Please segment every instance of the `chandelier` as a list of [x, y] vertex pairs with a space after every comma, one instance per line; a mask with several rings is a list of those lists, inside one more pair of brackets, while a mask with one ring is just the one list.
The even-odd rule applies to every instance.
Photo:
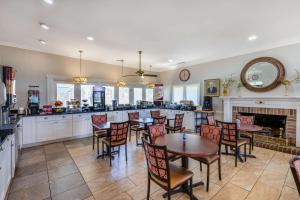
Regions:
[[81, 73], [82, 69], [81, 71], [82, 67], [82, 55], [83, 51], [81, 50], [79, 50], [80, 58], [80, 72], [79, 76], [73, 77], [73, 83], [78, 84], [82, 84], [87, 83], [87, 78], [82, 76]]
[[127, 82], [126, 82], [123, 80], [122, 79], [124, 75], [123, 74], [123, 69], [124, 59], [119, 59], [121, 60], [116, 60], [122, 63], [122, 70], [120, 79], [114, 84], [116, 87], [123, 87], [127, 86]]

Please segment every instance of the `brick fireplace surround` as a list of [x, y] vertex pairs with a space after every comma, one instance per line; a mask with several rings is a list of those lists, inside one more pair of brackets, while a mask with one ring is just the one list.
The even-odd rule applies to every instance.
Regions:
[[275, 108], [271, 108], [251, 107], [241, 107], [233, 106], [232, 111], [233, 116], [233, 120], [235, 120], [238, 113], [242, 113], [240, 112], [247, 113], [276, 115], [286, 116], [287, 117], [286, 124], [286, 138], [288, 138], [291, 146], [296, 146], [296, 109], [291, 109]]
[[287, 116], [286, 129], [286, 136], [290, 141], [290, 145], [293, 146], [297, 150], [299, 150], [300, 144], [300, 97], [279, 96], [281, 97], [221, 97], [223, 100], [223, 112], [224, 116], [222, 120], [230, 122], [234, 120], [237, 113], [239, 112], [252, 113], [263, 114], [280, 115]]

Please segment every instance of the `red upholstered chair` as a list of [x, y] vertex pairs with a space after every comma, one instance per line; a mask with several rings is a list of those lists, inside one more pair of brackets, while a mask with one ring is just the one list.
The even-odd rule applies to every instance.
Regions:
[[213, 115], [208, 115], [207, 118], [207, 124], [213, 126], [215, 126], [215, 120]]
[[175, 117], [174, 121], [174, 125], [172, 126], [169, 124], [168, 123], [166, 127], [167, 133], [173, 132], [174, 134], [176, 131], [180, 131], [182, 128], [183, 121], [184, 115], [185, 114], [176, 114]]
[[169, 160], [166, 146], [159, 146], [151, 144], [143, 138], [142, 140], [146, 159], [147, 163], [148, 175], [147, 200], [151, 199], [150, 198], [150, 180], [154, 181], [154, 182], [167, 191], [168, 199], [169, 200], [171, 199], [171, 191], [180, 186], [184, 184], [189, 182], [189, 193], [191, 200], [193, 195], [192, 192], [192, 184], [193, 172], [178, 166], [170, 164], [168, 161]]
[[200, 163], [200, 171], [202, 171], [202, 163], [206, 164], [207, 166], [207, 182], [206, 189], [208, 192], [209, 188], [209, 183], [210, 169], [210, 165], [216, 161], [218, 161], [218, 170], [219, 180], [221, 180], [221, 148], [222, 132], [220, 127], [213, 126], [205, 124], [202, 124], [200, 127], [200, 136], [208, 139], [219, 146], [219, 150], [217, 154], [212, 156], [206, 156], [199, 158], [195, 159], [198, 160]]
[[166, 116], [162, 116], [158, 117], [153, 117], [153, 124], [165, 124], [166, 120]]
[[228, 146], [235, 149], [235, 166], [237, 166], [238, 150], [240, 147], [244, 146], [245, 160], [246, 162], [246, 147], [247, 141], [243, 139], [239, 138], [237, 127], [237, 124], [235, 123], [230, 123], [226, 122], [216, 121], [217, 126], [222, 128], [223, 136], [222, 140], [222, 144], [225, 145], [226, 149], [226, 154], [227, 152], [228, 154], [227, 149]]
[[136, 145], [140, 144], [138, 143], [138, 139], [140, 136], [141, 131], [145, 130], [145, 127], [144, 126], [139, 124], [140, 123], [136, 121], [134, 121], [139, 119], [139, 112], [130, 112], [132, 113], [128, 113], [128, 117], [130, 125], [129, 130], [129, 141], [131, 141], [131, 133], [133, 130], [136, 134]]
[[123, 145], [125, 145], [125, 149], [126, 163], [127, 161], [127, 136], [129, 124], [129, 122], [122, 122], [118, 123], [111, 123], [110, 126], [110, 131], [109, 138], [106, 138], [102, 140], [102, 155], [104, 155], [104, 144], [106, 145], [108, 153], [110, 156], [110, 167], [111, 165], [111, 156], [112, 152], [111, 149], [115, 147], [119, 147]]
[[[254, 147], [254, 138], [252, 133], [247, 132], [243, 131], [244, 132], [240, 132], [241, 137], [249, 140], [249, 154], [251, 154], [251, 148], [253, 151]], [[239, 119], [241, 124], [244, 125], [254, 125], [254, 116], [247, 116], [239, 115], [237, 118]]]
[[[152, 125], [148, 126], [148, 128], [149, 140], [151, 144], [154, 144], [155, 140], [157, 137], [165, 135], [165, 125], [163, 124], [154, 124], [156, 125]], [[176, 160], [180, 158], [180, 156], [172, 153], [168, 152], [168, 156], [171, 161], [172, 161]]]
[[[99, 155], [99, 138], [103, 138], [107, 136], [107, 131], [101, 130], [99, 130], [93, 126], [93, 148], [94, 150], [95, 136], [97, 139], [97, 152]], [[107, 114], [102, 114], [104, 115], [93, 115], [91, 116], [92, 124], [99, 124], [107, 122]]]
[[290, 160], [289, 163], [290, 167], [295, 183], [296, 184], [299, 196], [300, 196], [300, 156], [296, 156]]
[[161, 110], [158, 110], [154, 111], [150, 111], [151, 117], [151, 118], [160, 117], [161, 116], [160, 111]]

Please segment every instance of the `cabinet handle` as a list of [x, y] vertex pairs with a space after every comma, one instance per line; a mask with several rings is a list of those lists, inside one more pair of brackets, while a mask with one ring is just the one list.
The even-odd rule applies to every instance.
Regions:
[[0, 148], [0, 152], [3, 151], [4, 151], [4, 147], [1, 146]]
[[62, 116], [62, 118], [66, 118], [66, 116]]
[[45, 120], [49, 118], [48, 117], [44, 117]]

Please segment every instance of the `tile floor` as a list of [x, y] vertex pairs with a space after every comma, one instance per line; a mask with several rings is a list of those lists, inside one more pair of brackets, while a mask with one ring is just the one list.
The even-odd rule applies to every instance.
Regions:
[[[91, 138], [85, 138], [70, 141], [57, 143], [25, 149], [23, 151], [17, 168], [16, 175], [12, 182], [8, 198], [10, 200], [37, 200], [50, 199], [73, 200], [77, 199], [96, 200], [109, 200], [146, 199], [147, 177], [143, 151], [141, 147], [136, 147], [133, 138], [128, 149], [128, 163], [125, 162], [124, 149], [121, 149], [120, 158], [116, 157], [110, 169], [108, 159], [96, 159], [96, 151], [92, 150], [92, 142]], [[300, 199], [297, 192], [295, 184], [288, 166], [288, 161], [291, 157], [291, 155], [256, 147], [253, 153], [258, 157], [255, 159], [248, 159], [246, 163], [238, 163], [238, 167], [234, 167], [234, 158], [230, 156], [222, 156], [222, 181], [218, 181], [217, 168], [216, 164], [212, 165], [210, 189], [207, 193], [204, 186], [194, 188], [193, 192], [199, 199], [228, 200], [292, 200]], [[205, 168], [200, 174], [199, 163], [190, 159], [190, 168], [194, 173], [194, 182], [201, 180], [206, 181], [206, 173]], [[151, 197], [153, 200], [162, 199], [163, 190], [155, 184], [151, 183]], [[178, 200], [189, 199], [187, 195], [183, 194], [178, 194], [171, 197]]]

